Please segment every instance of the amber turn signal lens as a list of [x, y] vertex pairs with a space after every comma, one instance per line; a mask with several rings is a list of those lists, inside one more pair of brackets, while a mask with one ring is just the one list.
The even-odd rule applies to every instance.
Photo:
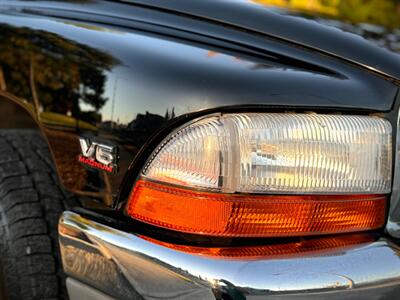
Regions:
[[169, 186], [139, 179], [132, 193], [127, 208], [127, 214], [136, 219], [154, 225], [182, 232], [216, 236], [255, 237], [267, 237], [311, 235], [363, 231], [382, 227], [385, 221], [386, 201], [386, 196], [381, 195], [254, 195], [212, 193]]

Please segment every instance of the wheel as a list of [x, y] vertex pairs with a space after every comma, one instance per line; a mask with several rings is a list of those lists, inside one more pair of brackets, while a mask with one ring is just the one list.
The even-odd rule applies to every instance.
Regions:
[[8, 300], [39, 299], [68, 299], [59, 254], [57, 227], [59, 217], [62, 211], [78, 204], [77, 199], [67, 193], [60, 187], [54, 166], [47, 145], [38, 131], [32, 130], [0, 130], [0, 290], [0, 297]]

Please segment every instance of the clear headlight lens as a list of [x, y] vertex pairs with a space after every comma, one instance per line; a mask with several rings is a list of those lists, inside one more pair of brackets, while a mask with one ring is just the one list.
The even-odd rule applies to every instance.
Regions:
[[378, 194], [389, 193], [391, 188], [392, 149], [391, 140], [391, 124], [386, 120], [379, 117], [336, 115], [299, 114], [248, 113], [246, 114], [228, 114], [203, 118], [183, 127], [168, 137], [152, 156], [143, 172], [145, 178], [186, 187], [198, 188], [229, 193], [237, 192], [244, 193], [351, 194], [370, 193]]
[[286, 114], [249, 113], [209, 116], [186, 125], [170, 135], [155, 151], [145, 167], [141, 178], [137, 181], [129, 199], [126, 211], [132, 218], [157, 226], [183, 232], [219, 236], [244, 237], [266, 237], [312, 235], [362, 231], [380, 228], [385, 222], [387, 195], [391, 189], [391, 169], [392, 165], [391, 126], [387, 120], [378, 117], [306, 114]]

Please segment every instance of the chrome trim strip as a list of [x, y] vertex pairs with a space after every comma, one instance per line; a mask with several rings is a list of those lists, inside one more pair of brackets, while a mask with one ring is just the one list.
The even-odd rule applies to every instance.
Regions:
[[147, 299], [222, 299], [222, 295], [228, 295], [233, 299], [254, 299], [268, 297], [272, 299], [334, 299], [377, 299], [377, 296], [385, 296], [389, 299], [395, 298], [400, 292], [400, 247], [384, 238], [372, 243], [360, 245], [349, 249], [338, 249], [305, 255], [280, 258], [244, 259], [219, 259], [181, 252], [145, 240], [136, 235], [120, 231], [93, 221], [71, 212], [65, 212], [61, 218], [59, 227], [62, 258], [64, 270], [69, 276], [92, 286], [118, 299], [125, 299], [137, 297]]

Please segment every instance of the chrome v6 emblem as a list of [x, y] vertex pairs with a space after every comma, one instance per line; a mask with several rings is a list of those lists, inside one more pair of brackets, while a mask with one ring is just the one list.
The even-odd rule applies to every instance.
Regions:
[[117, 146], [107, 143], [100, 142], [93, 139], [83, 137], [79, 137], [79, 139], [81, 150], [81, 154], [79, 157], [79, 161], [84, 164], [94, 168], [100, 169], [108, 172], [115, 173], [118, 171], [117, 158], [118, 160], [118, 151]]

